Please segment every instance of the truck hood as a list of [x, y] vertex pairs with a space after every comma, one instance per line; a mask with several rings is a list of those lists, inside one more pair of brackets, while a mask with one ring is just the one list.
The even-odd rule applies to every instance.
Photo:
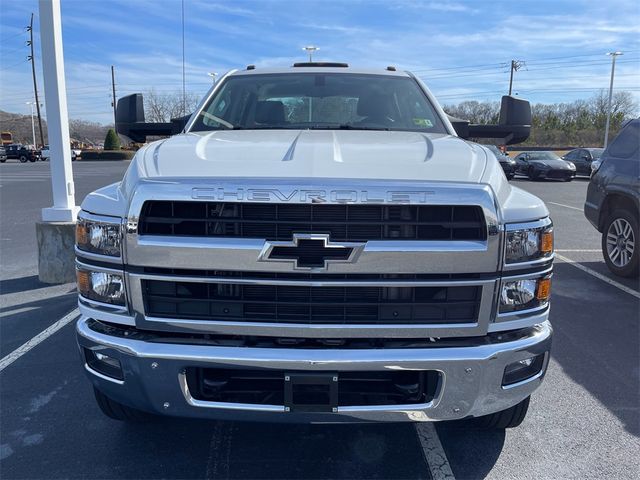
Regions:
[[411, 132], [323, 130], [241, 130], [181, 134], [150, 145], [136, 159], [139, 178], [216, 177], [337, 178], [466, 182], [479, 183], [487, 163], [485, 152], [476, 145], [450, 135]]
[[510, 185], [494, 156], [485, 147], [448, 135], [410, 132], [289, 130], [251, 131], [240, 130], [182, 134], [144, 146], [135, 156], [122, 182], [105, 187], [88, 195], [82, 203], [82, 209], [92, 213], [126, 218], [131, 199], [141, 183], [171, 182], [184, 178], [195, 185], [208, 178], [234, 178], [240, 186], [243, 179], [332, 179], [392, 182], [396, 180], [405, 180], [462, 184], [466, 183], [479, 184], [492, 190], [496, 200], [499, 218], [505, 223], [517, 223], [547, 217], [548, 212], [542, 201], [530, 194]]

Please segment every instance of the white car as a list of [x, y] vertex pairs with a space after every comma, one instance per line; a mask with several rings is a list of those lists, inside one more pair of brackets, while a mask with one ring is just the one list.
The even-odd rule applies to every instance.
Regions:
[[[45, 145], [41, 150], [41, 157], [42, 161], [46, 161], [50, 160], [50, 156], [51, 154], [50, 152], [49, 145]], [[79, 149], [73, 149], [72, 147], [71, 152], [72, 161], [74, 161], [81, 156], [81, 150]]]

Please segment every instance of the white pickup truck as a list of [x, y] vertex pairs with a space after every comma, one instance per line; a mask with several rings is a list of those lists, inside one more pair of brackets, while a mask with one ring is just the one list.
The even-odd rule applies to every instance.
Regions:
[[[41, 157], [42, 161], [49, 161], [51, 155], [49, 145], [45, 145], [41, 150]], [[74, 161], [81, 157], [82, 151], [81, 149], [73, 148], [71, 148], [71, 155], [72, 161]]]
[[498, 125], [475, 125], [447, 116], [424, 84], [410, 73], [394, 69], [362, 70], [342, 64], [304, 63], [287, 68], [234, 70], [219, 80], [190, 117], [163, 124], [145, 124], [141, 94], [119, 99], [117, 115], [118, 132], [140, 143], [149, 135], [176, 135], [146, 145], [137, 152], [122, 181], [87, 195], [77, 222], [77, 272], [81, 318], [76, 325], [81, 358], [103, 413], [118, 420], [144, 420], [156, 415], [293, 422], [427, 421], [473, 418], [489, 428], [516, 427], [525, 418], [530, 396], [541, 383], [549, 360], [552, 332], [548, 319], [554, 229], [543, 201], [509, 184], [491, 151], [465, 138], [492, 137], [508, 144], [525, 140], [529, 134], [531, 115], [528, 101], [504, 96]]

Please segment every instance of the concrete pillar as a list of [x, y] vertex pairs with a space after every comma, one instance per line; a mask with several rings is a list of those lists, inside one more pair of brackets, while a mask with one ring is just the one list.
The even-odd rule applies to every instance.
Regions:
[[47, 283], [65, 283], [75, 280], [75, 268], [73, 260], [74, 231], [76, 218], [79, 208], [75, 204], [75, 197], [71, 158], [62, 39], [60, 0], [39, 0], [39, 9], [42, 61], [50, 154], [50, 162], [53, 199], [53, 206], [42, 209], [42, 222], [36, 225], [38, 245], [39, 273], [40, 280]]

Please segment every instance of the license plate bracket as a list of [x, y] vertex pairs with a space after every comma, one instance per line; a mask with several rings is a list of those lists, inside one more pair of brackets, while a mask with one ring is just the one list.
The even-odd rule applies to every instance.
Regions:
[[285, 372], [284, 383], [284, 401], [285, 411], [300, 412], [336, 412], [338, 405], [338, 374], [325, 372], [314, 373]]

